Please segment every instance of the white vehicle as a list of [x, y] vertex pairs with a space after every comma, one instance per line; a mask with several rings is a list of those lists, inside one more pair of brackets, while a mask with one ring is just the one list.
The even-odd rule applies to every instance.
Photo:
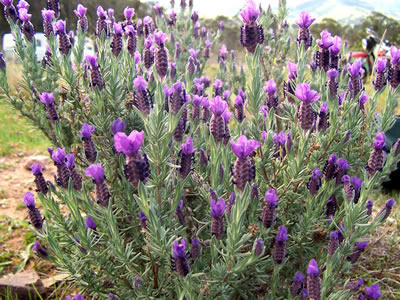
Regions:
[[[16, 60], [15, 47], [15, 41], [13, 36], [11, 33], [3, 34], [3, 43], [2, 47], [5, 59], [14, 61]], [[47, 39], [43, 33], [36, 33], [34, 37], [36, 41], [36, 56], [38, 61], [42, 61], [42, 60], [45, 55], [46, 51]], [[86, 37], [85, 39], [84, 52], [84, 57], [87, 55], [95, 55], [94, 42], [90, 38]]]

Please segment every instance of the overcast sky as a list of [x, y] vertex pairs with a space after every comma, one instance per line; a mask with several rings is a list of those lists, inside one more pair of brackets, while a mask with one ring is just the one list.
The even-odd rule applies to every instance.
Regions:
[[[341, 8], [345, 10], [348, 8], [357, 9], [357, 7], [369, 8], [370, 11], [375, 10], [383, 12], [389, 15], [399, 16], [400, 12], [400, 0], [337, 0], [333, 2], [325, 0], [287, 0], [287, 6], [293, 13], [293, 10], [298, 11], [295, 7], [300, 7], [305, 6], [311, 9], [318, 8], [318, 6], [325, 6], [329, 5], [331, 9], [335, 8]], [[194, 0], [194, 9], [199, 11], [201, 16], [214, 17], [218, 15], [232, 16], [239, 12], [247, 0]], [[269, 4], [274, 8], [278, 7], [279, 0], [263, 0], [261, 1], [263, 8], [267, 8]], [[157, 0], [160, 4], [169, 9], [170, 7], [170, 0]], [[175, 0], [176, 9], [179, 6], [180, 0]], [[256, 4], [261, 2], [256, 0]], [[342, 16], [338, 15], [339, 19]]]

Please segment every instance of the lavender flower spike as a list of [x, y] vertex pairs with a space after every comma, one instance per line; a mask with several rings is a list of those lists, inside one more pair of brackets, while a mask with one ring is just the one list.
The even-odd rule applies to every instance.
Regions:
[[105, 182], [104, 181], [105, 178], [104, 171], [101, 164], [100, 163], [98, 164], [94, 164], [89, 166], [85, 171], [85, 175], [88, 177], [92, 177], [96, 186], [96, 190], [97, 202], [101, 205], [105, 207], [108, 207], [109, 197], [110, 199], [110, 193], [108, 188]]
[[379, 289], [379, 285], [378, 284], [374, 284], [369, 287], [367, 287], [365, 288], [366, 292], [367, 300], [374, 300], [379, 299], [382, 295], [382, 294]]
[[309, 84], [305, 83], [299, 83], [296, 88], [295, 94], [298, 99], [302, 101], [299, 112], [300, 123], [302, 130], [307, 130], [311, 129], [314, 122], [315, 114], [311, 104], [316, 101], [320, 98], [320, 94], [317, 92], [311, 89]]
[[36, 191], [46, 194], [48, 191], [48, 187], [46, 182], [42, 173], [42, 165], [40, 164], [32, 164], [31, 166], [31, 170], [33, 174], [35, 177]]
[[219, 96], [215, 96], [217, 97], [212, 98], [210, 102], [210, 109], [213, 113], [213, 115], [210, 122], [210, 131], [214, 138], [216, 142], [217, 143], [218, 143], [222, 142], [225, 136], [225, 123], [224, 119], [222, 115], [227, 108], [228, 106], [226, 102], [226, 101], [221, 100], [223, 99]]
[[59, 48], [60, 52], [66, 55], [68, 54], [72, 46], [69, 38], [66, 32], [66, 25], [65, 21], [61, 20], [57, 20], [54, 25], [54, 26], [56, 32], [59, 37]]
[[321, 185], [321, 178], [322, 174], [320, 170], [316, 168], [317, 169], [314, 169], [307, 185], [309, 191], [312, 196], [313, 194], [313, 196], [317, 194], [319, 189]]
[[307, 270], [307, 289], [309, 298], [313, 300], [320, 300], [321, 298], [321, 285], [319, 275], [319, 271], [317, 263], [315, 259], [312, 259], [309, 264]]
[[48, 93], [44, 92], [38, 96], [41, 102], [45, 104], [46, 109], [48, 117], [48, 118], [52, 124], [53, 123], [59, 119], [54, 103], [54, 94], [52, 93]]
[[374, 142], [373, 145], [374, 150], [371, 153], [368, 161], [367, 168], [368, 173], [372, 176], [378, 171], [380, 171], [383, 165], [384, 159], [385, 136], [383, 132], [377, 134]]
[[82, 5], [83, 4], [78, 4], [76, 10], [74, 10], [75, 15], [78, 17], [78, 22], [77, 26], [79, 30], [79, 27], [82, 31], [83, 32], [87, 32], [88, 28], [88, 20], [86, 16], [87, 8]]
[[52, 21], [54, 17], [55, 13], [53, 10], [48, 10], [44, 9], [40, 12], [42, 13], [43, 23], [43, 30], [46, 37], [47, 38], [49, 38], [51, 34], [55, 33], [54, 32], [52, 24]]
[[376, 63], [376, 75], [375, 79], [373, 83], [375, 88], [375, 91], [379, 91], [383, 89], [386, 84], [387, 79], [386, 72], [387, 63], [387, 59], [378, 59]]
[[223, 215], [225, 211], [226, 205], [224, 199], [225, 198], [220, 198], [217, 202], [213, 199], [210, 200], [211, 214], [212, 219], [211, 226], [211, 234], [216, 236], [215, 237], [219, 240], [221, 240], [224, 232], [224, 222]]
[[97, 155], [97, 151], [93, 142], [91, 136], [94, 131], [95, 127], [88, 124], [83, 124], [80, 133], [82, 137], [85, 155], [87, 159], [90, 163], [94, 163], [96, 161]]
[[315, 18], [311, 18], [311, 17], [308, 12], [304, 11], [301, 11], [299, 17], [296, 21], [296, 23], [299, 27], [299, 29], [297, 41], [298, 45], [300, 46], [303, 41], [305, 49], [306, 51], [312, 44], [312, 36], [310, 33], [309, 28], [311, 25], [315, 20]]
[[264, 242], [262, 238], [258, 238], [255, 243], [254, 248], [254, 254], [255, 256], [259, 256], [263, 253], [264, 249]]
[[382, 209], [378, 214], [378, 216], [384, 214], [383, 219], [382, 217], [382, 222], [386, 220], [389, 216], [395, 203], [396, 203], [394, 198], [393, 198], [389, 200], [388, 200], [385, 205]]
[[256, 50], [257, 44], [262, 44], [264, 39], [263, 31], [262, 26], [257, 24], [257, 19], [260, 13], [260, 11], [254, 0], [247, 0], [246, 7], [242, 9], [240, 15], [244, 24], [241, 28], [241, 44], [245, 47], [248, 52], [252, 53]]
[[46, 248], [42, 246], [41, 245], [36, 239], [32, 248], [33, 251], [36, 251], [37, 256], [41, 258], [46, 258], [50, 255], [49, 254]]
[[348, 65], [348, 71], [350, 75], [351, 89], [351, 98], [354, 99], [359, 94], [362, 89], [362, 80], [361, 76], [362, 72], [363, 72], [361, 59], [357, 59], [352, 65]]
[[266, 203], [263, 209], [261, 219], [263, 224], [265, 228], [270, 228], [276, 220], [276, 212], [277, 204], [279, 199], [274, 189], [270, 189], [266, 192], [265, 197], [265, 199]]
[[181, 145], [182, 149], [181, 154], [181, 159], [179, 173], [181, 177], [182, 178], [186, 178], [186, 177], [190, 172], [191, 171], [193, 155], [197, 150], [196, 148], [193, 148], [193, 142], [192, 138], [188, 137], [185, 141], [187, 142]]
[[97, 225], [89, 215], [86, 216], [85, 225], [86, 229], [89, 229], [96, 230], [97, 226]]
[[291, 296], [294, 298], [298, 295], [300, 294], [300, 293], [303, 288], [304, 276], [302, 273], [298, 272], [296, 272], [294, 280], [292, 282], [290, 289]]
[[200, 242], [198, 238], [194, 238], [193, 240], [192, 238], [192, 242], [191, 255], [193, 259], [197, 259], [200, 258], [201, 252], [201, 247]]
[[122, 121], [118, 119], [116, 120], [112, 123], [111, 129], [114, 134], [118, 133], [119, 132], [123, 132], [125, 130], [126, 126], [125, 122]]
[[234, 140], [230, 142], [234, 153], [237, 157], [233, 167], [233, 176], [234, 182], [239, 190], [243, 191], [247, 183], [250, 183], [254, 179], [255, 175], [255, 168], [252, 161], [248, 158], [251, 153], [261, 145], [261, 143], [257, 141], [253, 140], [247, 140], [246, 136], [242, 135], [235, 144]]
[[134, 93], [134, 100], [135, 104], [141, 112], [142, 112], [146, 115], [150, 114], [150, 109], [152, 101], [152, 98], [150, 93], [147, 88], [147, 83], [143, 76], [137, 76], [139, 77], [135, 78], [133, 82], [136, 89]]
[[189, 263], [187, 258], [186, 245], [186, 241], [183, 237], [180, 244], [176, 239], [173, 243], [172, 247], [173, 257], [172, 261], [174, 270], [181, 276], [184, 277], [190, 272]]
[[144, 131], [138, 132], [133, 130], [128, 137], [124, 132], [117, 132], [114, 137], [114, 145], [117, 152], [123, 152], [128, 158], [128, 162], [125, 168], [125, 175], [132, 185], [137, 186], [140, 181], [145, 182], [149, 174], [149, 167], [146, 154], [142, 154], [139, 150], [143, 142], [144, 138]]
[[347, 260], [351, 262], [353, 264], [357, 262], [362, 253], [368, 245], [368, 242], [366, 241], [362, 242], [356, 242], [355, 245], [356, 246], [351, 255], [347, 257]]
[[43, 220], [39, 211], [35, 206], [34, 197], [33, 193], [28, 192], [24, 194], [23, 200], [25, 204], [28, 209], [28, 214], [30, 221], [30, 222], [36, 230], [41, 231], [42, 229], [43, 224]]
[[85, 60], [89, 63], [91, 70], [91, 84], [94, 88], [96, 86], [101, 90], [103, 89], [105, 85], [103, 81], [102, 76], [100, 72], [98, 63], [97, 58], [97, 56], [91, 56], [89, 55], [85, 57]]
[[57, 148], [57, 150], [51, 154], [53, 160], [55, 165], [57, 168], [57, 176], [56, 181], [58, 185], [64, 188], [67, 188], [69, 183], [70, 173], [65, 163], [65, 150], [60, 148]]
[[155, 42], [158, 46], [158, 47], [155, 52], [155, 64], [158, 75], [159, 74], [161, 78], [163, 78], [167, 75], [168, 69], [168, 53], [165, 47], [164, 46], [168, 38], [167, 34], [166, 34], [161, 31], [157, 31], [154, 36], [155, 40]]
[[281, 264], [285, 258], [286, 254], [286, 249], [285, 242], [286, 242], [288, 238], [287, 234], [287, 230], [285, 226], [279, 226], [278, 232], [275, 241], [273, 252], [274, 262], [277, 264]]

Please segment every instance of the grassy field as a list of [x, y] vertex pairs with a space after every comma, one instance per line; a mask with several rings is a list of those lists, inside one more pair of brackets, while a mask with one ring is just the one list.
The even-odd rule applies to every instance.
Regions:
[[5, 103], [0, 103], [0, 156], [19, 155], [30, 153], [44, 152], [50, 145], [49, 141], [46, 138], [41, 132], [34, 128], [32, 124], [27, 119], [22, 117], [13, 107]]

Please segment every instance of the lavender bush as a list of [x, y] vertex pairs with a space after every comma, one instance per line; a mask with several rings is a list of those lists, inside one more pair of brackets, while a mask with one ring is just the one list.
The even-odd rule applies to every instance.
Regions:
[[[81, 4], [77, 8], [77, 29], [73, 42], [65, 28], [76, 26], [56, 19], [59, 14], [57, 1], [48, 0], [47, 10], [43, 11], [43, 24], [48, 40], [48, 52], [44, 62], [36, 62], [35, 45], [26, 8], [17, 16], [12, 1], [1, 0], [16, 41], [16, 50], [23, 67], [23, 78], [16, 92], [9, 90], [3, 66], [0, 72], [1, 98], [11, 104], [45, 133], [55, 146], [48, 150], [58, 170], [54, 179], [44, 178], [39, 165], [32, 167], [38, 194], [27, 193], [24, 199], [33, 228], [38, 237], [34, 249], [40, 257], [54, 262], [62, 272], [66, 272], [83, 293], [94, 297], [116, 299], [160, 298], [215, 299], [251, 298], [286, 299], [348, 299], [353, 295], [366, 299], [378, 299], [381, 294], [377, 285], [365, 286], [362, 281], [349, 282], [351, 269], [368, 245], [369, 235], [388, 218], [394, 204], [393, 198], [376, 214], [372, 213], [371, 192], [386, 178], [399, 159], [399, 141], [386, 155], [384, 132], [391, 128], [398, 95], [398, 51], [392, 61], [377, 64], [376, 93], [365, 95], [359, 61], [351, 65], [340, 65], [341, 40], [324, 31], [317, 43], [308, 29], [314, 20], [307, 12], [302, 12], [297, 22], [299, 30], [297, 41], [289, 37], [285, 1], [281, 1], [278, 12], [262, 11], [254, 1], [248, 1], [242, 11], [241, 41], [246, 51], [246, 65], [237, 70], [234, 52], [230, 54], [223, 45], [219, 51], [218, 77], [211, 79], [202, 73], [223, 25], [217, 31], [201, 27], [196, 13], [181, 0], [181, 10], [165, 12], [157, 4], [154, 17], [136, 18], [132, 8], [124, 9], [125, 20], [115, 20], [112, 10], [106, 11], [99, 6], [97, 24], [87, 24], [86, 10]], [[83, 57], [83, 47], [87, 29], [95, 27], [97, 56]], [[385, 110], [379, 114], [375, 113], [378, 96], [388, 89]], [[40, 201], [44, 209], [35, 208], [35, 201]]]

